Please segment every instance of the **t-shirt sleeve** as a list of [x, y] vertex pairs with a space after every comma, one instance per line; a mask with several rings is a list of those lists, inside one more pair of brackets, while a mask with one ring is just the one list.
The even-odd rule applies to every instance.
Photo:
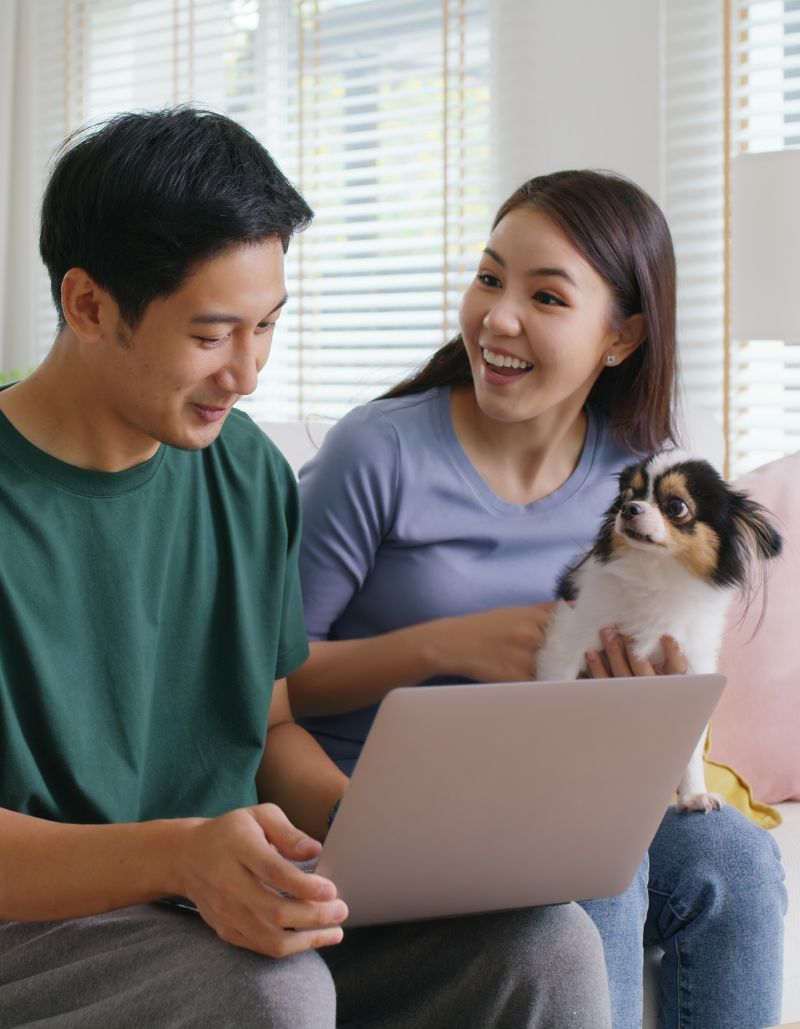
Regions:
[[329, 431], [319, 452], [300, 472], [300, 492], [304, 525], [300, 556], [300, 571], [308, 637], [313, 640], [327, 639], [330, 630], [372, 570], [377, 552], [393, 521], [398, 477], [399, 445], [395, 428], [377, 408], [366, 405], [351, 412]]
[[281, 459], [280, 473], [285, 491], [285, 504], [287, 535], [287, 551], [282, 602], [281, 628], [276, 663], [275, 679], [280, 679], [288, 676], [307, 659], [309, 653], [304, 619], [298, 560], [301, 537], [301, 512], [297, 486], [293, 474], [287, 463]]

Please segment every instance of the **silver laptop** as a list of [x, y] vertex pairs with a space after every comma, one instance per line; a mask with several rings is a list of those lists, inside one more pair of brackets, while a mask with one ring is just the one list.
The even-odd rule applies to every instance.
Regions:
[[316, 868], [334, 881], [349, 908], [348, 926], [423, 919], [618, 895], [630, 885], [725, 683], [721, 675], [686, 675], [574, 681], [468, 685], [395, 689], [383, 700]]

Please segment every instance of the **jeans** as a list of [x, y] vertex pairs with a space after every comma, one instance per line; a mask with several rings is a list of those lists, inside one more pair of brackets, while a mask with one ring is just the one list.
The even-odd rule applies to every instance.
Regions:
[[643, 945], [657, 945], [663, 950], [659, 1002], [659, 1029], [763, 1029], [780, 1021], [783, 955], [783, 923], [787, 902], [778, 847], [768, 834], [729, 806], [720, 812], [680, 814], [670, 807], [630, 888], [619, 897], [583, 902], [583, 906], [597, 924], [603, 941], [610, 988], [614, 1029], [640, 1029], [642, 1017], [642, 979]]

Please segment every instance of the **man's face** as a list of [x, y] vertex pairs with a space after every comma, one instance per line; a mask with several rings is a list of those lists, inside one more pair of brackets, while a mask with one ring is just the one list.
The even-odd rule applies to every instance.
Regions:
[[119, 433], [119, 442], [132, 460], [146, 460], [161, 442], [184, 449], [200, 449], [215, 441], [231, 408], [241, 396], [252, 393], [269, 354], [275, 323], [286, 299], [283, 248], [278, 238], [260, 243], [234, 247], [198, 266], [179, 290], [168, 296], [151, 302], [134, 331], [118, 320], [115, 339], [105, 339], [96, 350], [96, 371], [110, 417], [109, 431]]

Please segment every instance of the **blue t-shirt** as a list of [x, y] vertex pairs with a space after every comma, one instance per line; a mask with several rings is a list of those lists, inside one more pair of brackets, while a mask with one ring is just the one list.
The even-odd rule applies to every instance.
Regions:
[[[320, 452], [299, 472], [303, 523], [300, 566], [307, 632], [311, 640], [364, 638], [433, 619], [552, 600], [558, 576], [594, 539], [602, 515], [615, 497], [618, 473], [633, 457], [611, 438], [606, 421], [589, 408], [587, 434], [579, 462], [567, 481], [552, 494], [525, 506], [500, 500], [475, 468], [455, 435], [450, 412], [450, 389], [445, 387], [401, 398], [376, 401], [353, 410], [328, 432]], [[350, 774], [378, 708], [372, 706], [350, 713], [301, 720], [337, 764]]]

